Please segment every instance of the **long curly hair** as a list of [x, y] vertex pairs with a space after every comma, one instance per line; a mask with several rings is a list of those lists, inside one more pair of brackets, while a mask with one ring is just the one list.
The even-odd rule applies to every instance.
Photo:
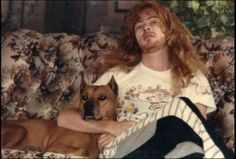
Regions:
[[206, 70], [197, 53], [193, 46], [191, 41], [193, 37], [189, 30], [181, 23], [175, 15], [171, 13], [169, 9], [157, 3], [141, 2], [134, 7], [124, 18], [124, 26], [125, 30], [124, 35], [121, 40], [117, 49], [114, 53], [107, 56], [106, 60], [109, 66], [117, 66], [125, 71], [130, 71], [135, 66], [141, 62], [142, 50], [140, 49], [135, 37], [134, 27], [139, 19], [141, 14], [147, 12], [145, 11], [153, 10], [157, 13], [157, 17], [160, 19], [161, 23], [160, 25], [162, 30], [164, 31], [167, 38], [166, 44], [168, 48], [169, 55], [170, 61], [172, 65], [172, 80], [173, 82], [172, 87], [172, 91], [176, 94], [181, 93], [181, 89], [188, 86], [191, 79], [198, 70], [202, 71], [205, 75]]

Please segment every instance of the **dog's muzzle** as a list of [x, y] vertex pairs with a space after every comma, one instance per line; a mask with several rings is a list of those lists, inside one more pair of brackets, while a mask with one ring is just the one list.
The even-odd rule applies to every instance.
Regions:
[[95, 105], [94, 101], [90, 100], [89, 100], [85, 102], [84, 106], [84, 110], [83, 119], [86, 120], [93, 119], [97, 120], [101, 120], [102, 118], [102, 116], [98, 115], [95, 111]]

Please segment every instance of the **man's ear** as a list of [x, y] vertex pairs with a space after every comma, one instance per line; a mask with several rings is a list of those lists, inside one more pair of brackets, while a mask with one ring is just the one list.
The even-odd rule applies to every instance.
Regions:
[[118, 94], [118, 86], [115, 80], [114, 76], [113, 75], [107, 85], [108, 85], [117, 97]]

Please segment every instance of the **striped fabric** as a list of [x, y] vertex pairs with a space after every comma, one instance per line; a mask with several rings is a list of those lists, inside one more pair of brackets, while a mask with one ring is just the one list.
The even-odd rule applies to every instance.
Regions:
[[[151, 115], [146, 118], [135, 125], [128, 129], [119, 136], [115, 138], [112, 142], [103, 149], [99, 156], [101, 158], [121, 158], [128, 154], [150, 139], [155, 132], [155, 126], [158, 119], [169, 116], [174, 116], [180, 119], [189, 125], [202, 140], [203, 142], [204, 158], [225, 158], [223, 153], [210, 136], [206, 129], [204, 125], [197, 115], [182, 99], [178, 98], [174, 98], [173, 100], [164, 107], [155, 112]], [[146, 141], [139, 140], [143, 138]]]

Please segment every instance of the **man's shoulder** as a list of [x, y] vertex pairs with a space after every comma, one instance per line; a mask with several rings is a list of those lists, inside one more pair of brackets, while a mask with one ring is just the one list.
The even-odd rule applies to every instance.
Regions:
[[203, 82], [208, 82], [208, 80], [206, 76], [202, 71], [198, 70], [195, 74], [194, 72], [194, 78], [193, 76], [192, 82], [202, 83]]
[[94, 83], [95, 85], [98, 84], [103, 84], [107, 82], [111, 79], [111, 78], [113, 75], [117, 83], [118, 81], [118, 84], [121, 80], [122, 79], [126, 78], [128, 74], [132, 74], [132, 72], [136, 70], [136, 66], [134, 67], [130, 70], [125, 70], [127, 69], [120, 67], [117, 66], [113, 67], [108, 70]]
[[140, 68], [138, 66], [140, 65], [138, 64], [135, 66], [131, 67], [125, 66], [123, 67], [119, 66], [115, 66], [111, 68], [106, 72], [105, 71], [105, 75], [106, 73], [116, 75], [120, 74], [125, 75], [130, 73], [130, 72], [138, 70]]

